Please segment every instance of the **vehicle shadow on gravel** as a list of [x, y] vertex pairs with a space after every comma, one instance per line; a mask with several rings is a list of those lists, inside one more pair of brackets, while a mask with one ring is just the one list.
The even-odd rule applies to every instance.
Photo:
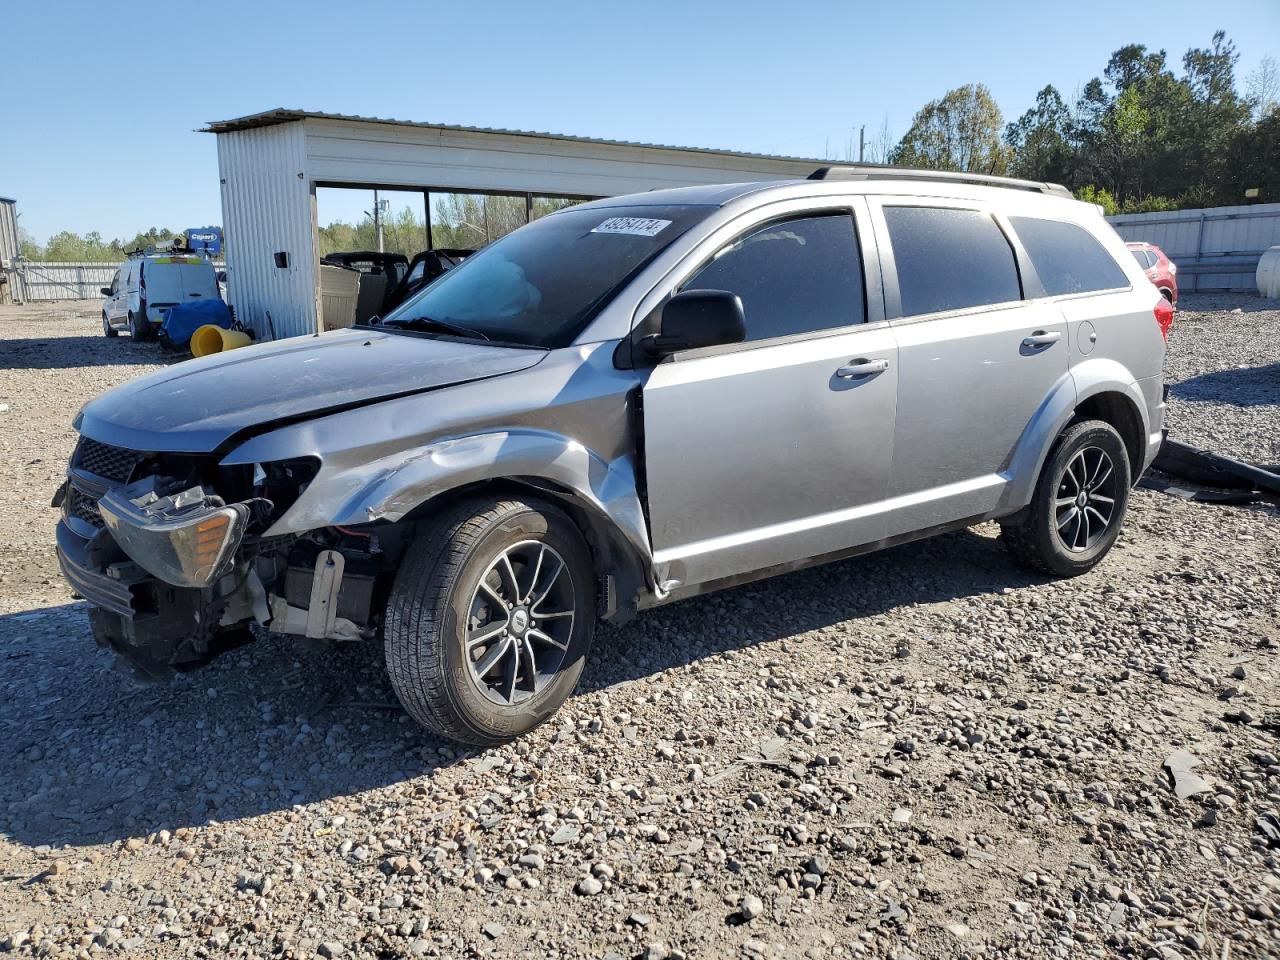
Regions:
[[117, 366], [136, 365], [143, 366], [168, 365], [190, 358], [190, 354], [167, 351], [156, 343], [133, 343], [126, 334], [116, 338], [85, 336], [30, 338], [18, 340], [0, 340], [0, 367], [8, 369], [48, 370], [61, 369], [74, 369], [96, 366]]
[[[621, 630], [600, 630], [578, 692], [595, 690], [681, 666], [716, 654], [770, 642], [850, 621], [875, 632], [874, 624], [863, 620], [903, 606], [933, 603], [1049, 581], [1015, 565], [997, 539], [965, 530], [679, 602], [644, 614]], [[929, 642], [929, 637], [883, 637], [873, 646], [855, 646], [840, 654], [842, 668], [856, 673], [859, 659], [869, 669], [893, 658], [898, 640]]]
[[1169, 386], [1170, 394], [1175, 398], [1192, 402], [1209, 402], [1244, 407], [1274, 405], [1280, 405], [1280, 363], [1273, 363], [1262, 366], [1235, 368], [1198, 375]]
[[[411, 722], [396, 702], [382, 663], [381, 645], [329, 645], [271, 635], [225, 656], [204, 669], [160, 684], [143, 684], [117, 667], [114, 655], [93, 647], [83, 602], [0, 617], [0, 760], [7, 770], [0, 782], [0, 832], [27, 846], [97, 844], [205, 822], [238, 820], [406, 781], [472, 757], [477, 753], [439, 740]], [[903, 605], [929, 603], [1041, 582], [1015, 568], [996, 541], [972, 532], [961, 532], [685, 601], [642, 615], [621, 629], [601, 628], [577, 695], [667, 671], [706, 657], [869, 616]], [[834, 652], [847, 672], [870, 671], [892, 657], [898, 640], [930, 642], [923, 636], [879, 639]]]

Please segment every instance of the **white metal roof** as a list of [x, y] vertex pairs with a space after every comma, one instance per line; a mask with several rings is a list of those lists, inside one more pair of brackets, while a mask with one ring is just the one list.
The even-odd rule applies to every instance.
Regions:
[[306, 119], [337, 120], [470, 133], [481, 133], [538, 138], [585, 144], [595, 144], [700, 153], [731, 157], [772, 160], [799, 160], [821, 166], [832, 161], [813, 158], [701, 147], [680, 146], [561, 134], [547, 132], [436, 123], [293, 109], [280, 107], [242, 117], [221, 121], [212, 121], [198, 131], [218, 134], [269, 126]]

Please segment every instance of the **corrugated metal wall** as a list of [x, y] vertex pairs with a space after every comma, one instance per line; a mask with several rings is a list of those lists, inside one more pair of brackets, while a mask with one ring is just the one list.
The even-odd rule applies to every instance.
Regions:
[[806, 177], [820, 164], [812, 160], [758, 157], [664, 147], [578, 141], [490, 131], [474, 131], [308, 118], [300, 122], [307, 130], [308, 173], [314, 181], [455, 190], [527, 192], [572, 196], [614, 196], [668, 187]]
[[20, 245], [17, 229], [16, 202], [7, 198], [0, 198], [0, 282], [4, 283], [6, 289], [0, 290], [0, 301], [21, 302], [25, 301], [25, 292], [22, 288], [21, 278], [17, 274], [14, 262], [20, 251]]
[[1263, 252], [1271, 246], [1280, 244], [1280, 203], [1111, 216], [1107, 218], [1126, 241], [1145, 241], [1157, 245], [1178, 265], [1179, 292], [1235, 290], [1257, 292], [1256, 269]]
[[[307, 174], [303, 123], [295, 122], [217, 135], [224, 229], [227, 241], [228, 300], [236, 309], [238, 319], [262, 338], [272, 336], [266, 320], [268, 311], [276, 338], [313, 333], [316, 324], [318, 290], [317, 255], [312, 188]], [[276, 267], [275, 253], [287, 253], [288, 266]]]

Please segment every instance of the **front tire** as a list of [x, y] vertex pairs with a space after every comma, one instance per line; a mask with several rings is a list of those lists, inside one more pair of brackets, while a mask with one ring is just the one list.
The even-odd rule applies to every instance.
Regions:
[[386, 661], [391, 682], [400, 701], [415, 720], [444, 737], [471, 744], [494, 745], [522, 735], [550, 717], [574, 691], [595, 631], [595, 579], [591, 553], [575, 525], [562, 510], [538, 500], [466, 500], [426, 522], [410, 545], [391, 589], [384, 632]]
[[103, 311], [102, 316], [104, 335], [110, 338], [118, 337], [119, 331], [110, 324], [108, 317], [105, 311]]
[[1094, 568], [1108, 552], [1117, 538], [1126, 513], [1132, 476], [1127, 451], [1117, 431], [1102, 420], [1089, 420], [1068, 425], [1055, 444], [1041, 472], [1030, 505], [1002, 522], [1002, 540], [1016, 561], [1039, 572], [1060, 577], [1078, 576]]

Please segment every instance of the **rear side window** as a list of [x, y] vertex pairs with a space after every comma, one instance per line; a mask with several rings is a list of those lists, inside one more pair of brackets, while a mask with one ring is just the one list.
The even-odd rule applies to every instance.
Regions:
[[1153, 254], [1145, 250], [1132, 250], [1135, 259], [1141, 268], [1146, 269], [1154, 267], [1156, 260]]
[[1006, 237], [989, 214], [978, 211], [928, 207], [888, 206], [884, 209], [896, 267], [903, 317], [1020, 300], [1022, 295], [1015, 257]]
[[785, 220], [754, 229], [724, 248], [681, 288], [727, 290], [739, 295], [743, 303], [748, 342], [857, 324], [865, 321], [865, 308], [862, 266], [853, 219], [846, 213]]
[[[1081, 293], [1130, 287], [1129, 280], [1121, 268], [1103, 246], [1084, 228], [1072, 223], [1029, 217], [1011, 217], [1010, 221], [1048, 295], [1052, 296]], [[1146, 250], [1133, 251], [1138, 264], [1149, 266]]]

